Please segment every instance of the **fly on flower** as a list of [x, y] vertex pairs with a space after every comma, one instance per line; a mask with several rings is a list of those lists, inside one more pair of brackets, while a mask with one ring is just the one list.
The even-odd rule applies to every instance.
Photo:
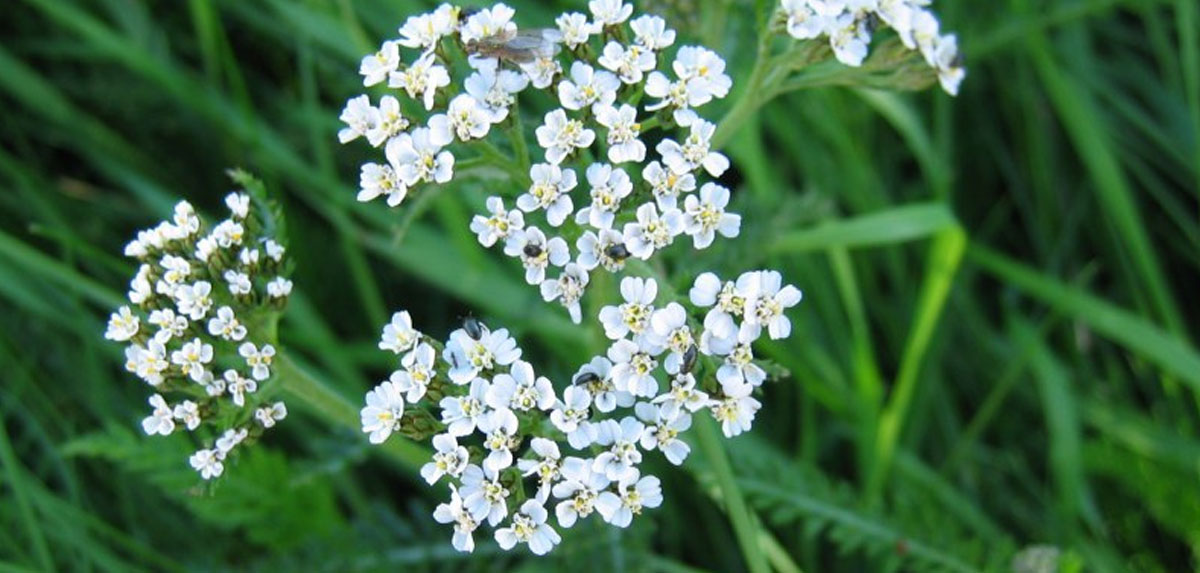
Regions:
[[493, 34], [468, 41], [465, 46], [467, 53], [485, 58], [495, 58], [515, 64], [528, 64], [540, 59], [555, 57], [561, 49], [562, 35], [557, 29], [541, 28], [524, 30], [506, 29]]

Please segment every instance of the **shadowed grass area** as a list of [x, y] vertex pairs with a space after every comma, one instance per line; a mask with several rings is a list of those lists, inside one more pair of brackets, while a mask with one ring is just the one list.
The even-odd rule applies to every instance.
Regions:
[[[1063, 570], [1184, 571], [1200, 567], [1200, 354], [1195, 344], [1200, 260], [1200, 11], [1193, 0], [935, 1], [944, 29], [957, 31], [970, 70], [960, 95], [882, 91], [825, 70], [776, 86], [773, 99], [734, 109], [735, 96], [714, 111], [732, 116], [720, 134], [735, 168], [724, 178], [744, 219], [742, 236], [694, 258], [677, 248], [655, 270], [675, 279], [676, 291], [702, 269], [727, 275], [770, 265], [804, 290], [791, 339], [763, 345], [763, 354], [788, 374], [767, 385], [754, 433], [726, 442], [700, 427], [694, 455], [683, 468], [655, 464], [667, 501], [625, 530], [590, 525], [571, 530], [549, 559], [504, 552], [482, 538], [474, 555], [458, 554], [429, 514], [443, 492], [426, 488], [415, 471], [419, 448], [369, 448], [354, 419], [363, 393], [392, 367], [374, 343], [392, 309], [407, 308], [428, 333], [447, 333], [466, 312], [511, 329], [537, 367], [560, 382], [604, 346], [597, 326], [578, 328], [524, 284], [519, 264], [478, 246], [466, 223], [495, 185], [509, 185], [503, 170], [464, 166], [453, 184], [393, 209], [354, 201], [365, 147], [337, 145], [338, 115], [346, 99], [361, 92], [357, 61], [412, 14], [434, 6], [407, 0], [234, 1], [14, 0], [0, 24], [0, 366], [0, 567], [9, 570], [460, 570], [737, 571], [1006, 570], [1032, 546], [1056, 547]], [[296, 292], [279, 331], [301, 404], [210, 493], [181, 461], [192, 448], [184, 439], [146, 439], [136, 426], [145, 413], [146, 389], [123, 371], [122, 349], [102, 339], [107, 314], [120, 302], [135, 265], [119, 254], [136, 230], [163, 218], [180, 197], [212, 213], [231, 185], [223, 172], [240, 166], [260, 175], [287, 213]], [[663, 0], [637, 4], [675, 24], [685, 42], [705, 42], [729, 59], [736, 95], [755, 72], [755, 26], [774, 4]], [[523, 25], [546, 26], [563, 10], [584, 11], [586, 2], [514, 2]]]

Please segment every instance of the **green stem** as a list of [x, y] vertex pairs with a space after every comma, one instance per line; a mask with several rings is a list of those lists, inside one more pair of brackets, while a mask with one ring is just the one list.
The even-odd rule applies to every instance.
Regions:
[[[326, 382], [318, 379], [316, 375], [295, 361], [290, 355], [281, 352], [275, 363], [275, 369], [287, 401], [300, 404], [311, 413], [331, 424], [345, 427], [355, 431], [361, 431], [359, 407]], [[398, 435], [387, 441], [379, 448], [388, 458], [409, 470], [408, 475], [415, 475], [419, 468], [430, 459], [430, 453], [424, 448]]]
[[514, 118], [513, 128], [510, 134], [511, 141], [519, 163], [521, 167], [522, 173], [528, 173], [531, 165], [530, 155], [526, 141], [524, 129], [518, 104], [514, 101], [513, 108], [510, 113]]
[[738, 543], [741, 548], [748, 570], [752, 573], [766, 573], [770, 571], [766, 558], [759, 543], [760, 531], [734, 477], [733, 470], [720, 441], [715, 421], [705, 416], [699, 416], [693, 427], [696, 431], [698, 445], [712, 468]]

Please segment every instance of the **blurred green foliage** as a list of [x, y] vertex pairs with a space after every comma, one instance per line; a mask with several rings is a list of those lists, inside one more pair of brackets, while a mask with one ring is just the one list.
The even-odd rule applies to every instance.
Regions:
[[[432, 5], [404, 0], [194, 0], [160, 3], [125, 0], [13, 0], [0, 20], [0, 366], [0, 569], [117, 571], [201, 569], [316, 570], [739, 570], [760, 559], [779, 571], [1008, 570], [1049, 555], [1062, 571], [1180, 571], [1200, 568], [1200, 354], [1194, 344], [1200, 246], [1200, 27], [1195, 0], [938, 1], [944, 30], [957, 30], [970, 70], [961, 95], [888, 93], [854, 86], [793, 91], [770, 102], [730, 139], [736, 207], [746, 218], [742, 236], [692, 259], [669, 259], [667, 270], [682, 283], [703, 268], [729, 273], [770, 265], [804, 290], [807, 298], [792, 314], [796, 334], [766, 351], [790, 376], [770, 385], [754, 433], [726, 443], [729, 460], [697, 455], [681, 469], [658, 466], [667, 500], [629, 530], [577, 527], [549, 559], [502, 553], [486, 542], [472, 555], [457, 554], [429, 515], [439, 494], [420, 485], [412, 468], [368, 446], [356, 428], [299, 408], [209, 493], [182, 462], [189, 446], [181, 439], [147, 439], [137, 432], [147, 390], [121, 370], [121, 348], [101, 340], [106, 315], [120, 300], [134, 266], [118, 254], [135, 231], [164, 217], [179, 197], [212, 211], [231, 185], [223, 171], [237, 165], [261, 175], [287, 212], [297, 289], [281, 329], [282, 344], [310, 373], [352, 403], [391, 365], [373, 342], [390, 311], [406, 307], [428, 333], [447, 332], [466, 311], [512, 329], [537, 367], [560, 380], [601, 347], [600, 332], [576, 327], [522, 283], [518, 264], [479, 247], [465, 225], [493, 180], [471, 178], [396, 210], [354, 203], [357, 168], [370, 151], [336, 144], [337, 111], [358, 92], [357, 61], [410, 15]], [[753, 66], [755, 13], [772, 8], [769, 2], [662, 0], [638, 3], [731, 59], [736, 87]], [[744, 498], [758, 537], [739, 546], [725, 510], [729, 485]], [[562, 9], [583, 10], [583, 2], [515, 2], [522, 24], [545, 25]], [[721, 467], [732, 468], [733, 484], [720, 484]]]

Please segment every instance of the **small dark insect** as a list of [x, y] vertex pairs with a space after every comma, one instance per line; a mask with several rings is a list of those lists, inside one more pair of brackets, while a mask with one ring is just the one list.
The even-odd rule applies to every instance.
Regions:
[[523, 247], [523, 252], [527, 257], [532, 258], [537, 258], [542, 254], [543, 250], [539, 244], [533, 243], [528, 243]]
[[590, 372], [586, 372], [576, 377], [572, 384], [580, 385], [584, 385], [592, 383], [599, 380], [599, 377], [594, 373]]
[[619, 261], [626, 259], [631, 255], [623, 243], [617, 243], [609, 246], [605, 249], [605, 254], [612, 259]]
[[562, 34], [556, 29], [544, 28], [546, 29], [508, 30], [467, 42], [465, 49], [470, 54], [486, 58], [495, 58], [517, 64], [527, 64], [539, 59], [554, 57], [561, 49]]
[[463, 321], [463, 328], [469, 337], [475, 340], [479, 340], [483, 334], [483, 327], [473, 316], [467, 316]]
[[683, 356], [683, 361], [680, 367], [680, 373], [685, 374], [691, 372], [695, 365], [698, 355], [697, 347], [693, 344], [686, 350]]

